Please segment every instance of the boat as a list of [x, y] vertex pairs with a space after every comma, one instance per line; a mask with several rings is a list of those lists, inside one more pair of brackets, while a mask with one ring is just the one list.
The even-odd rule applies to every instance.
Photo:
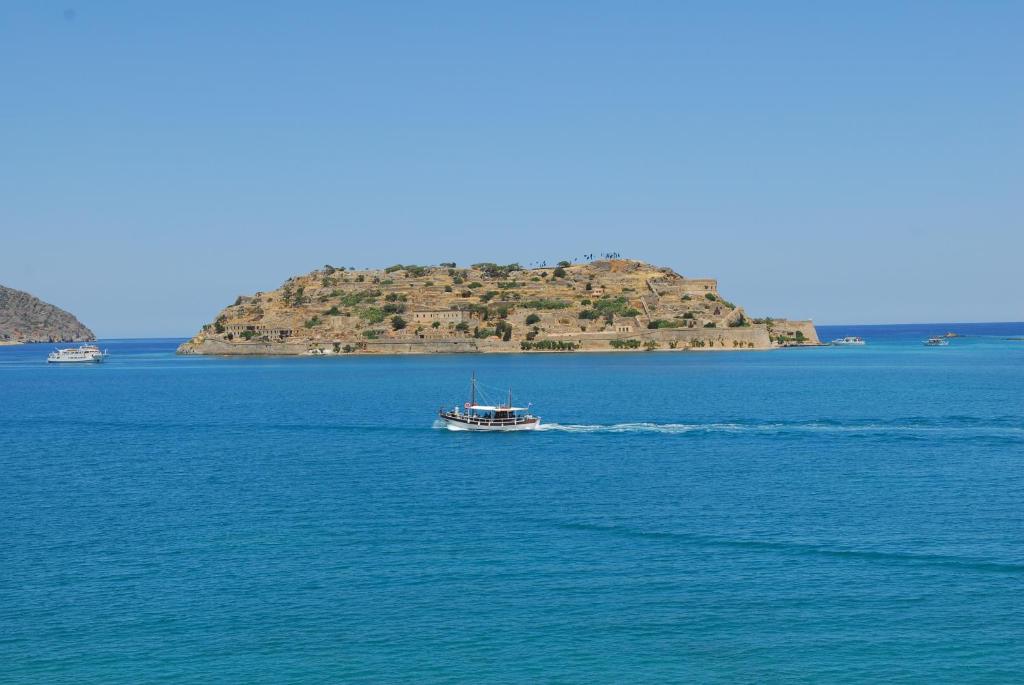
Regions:
[[866, 344], [862, 338], [858, 336], [848, 336], [832, 340], [832, 345], [845, 346], [854, 346], [859, 345], [861, 346]]
[[82, 345], [76, 348], [59, 348], [50, 353], [47, 358], [47, 363], [98, 363], [103, 361], [106, 355], [106, 351], [101, 351], [96, 345]]
[[929, 338], [922, 343], [926, 346], [949, 346], [949, 341], [943, 337], [934, 336]]
[[529, 407], [516, 407], [512, 405], [512, 394], [510, 389], [506, 404], [477, 404], [477, 381], [474, 373], [471, 379], [470, 401], [466, 402], [461, 409], [458, 405], [449, 410], [442, 406], [437, 415], [449, 431], [478, 431], [501, 432], [536, 430], [540, 424], [540, 417], [529, 414]]

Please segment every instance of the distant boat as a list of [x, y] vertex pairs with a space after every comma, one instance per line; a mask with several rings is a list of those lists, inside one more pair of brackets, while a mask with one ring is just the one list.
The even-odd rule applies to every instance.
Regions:
[[106, 351], [101, 351], [96, 345], [82, 345], [76, 348], [69, 348], [57, 349], [49, 354], [47, 358], [47, 363], [98, 363], [103, 361], [106, 355]]
[[477, 404], [477, 382], [474, 374], [471, 379], [471, 392], [470, 401], [465, 403], [461, 411], [457, 405], [450, 411], [442, 407], [437, 415], [449, 431], [479, 431], [502, 432], [534, 430], [540, 426], [540, 418], [529, 414], [529, 407], [512, 407], [512, 395], [509, 389], [507, 404], [489, 405]]
[[858, 336], [848, 336], [832, 340], [832, 345], [845, 346], [862, 346], [866, 344], [862, 338]]
[[942, 337], [931, 337], [926, 340], [922, 342], [926, 346], [948, 346], [949, 344], [948, 340]]

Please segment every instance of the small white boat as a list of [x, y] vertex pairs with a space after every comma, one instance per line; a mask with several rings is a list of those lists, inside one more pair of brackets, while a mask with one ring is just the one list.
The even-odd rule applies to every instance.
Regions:
[[866, 344], [862, 338], [858, 336], [848, 336], [832, 340], [832, 345], [845, 346], [862, 346]]
[[57, 349], [49, 354], [47, 358], [47, 363], [98, 363], [103, 361], [107, 353], [100, 350], [96, 345], [82, 345], [76, 348], [67, 348]]
[[926, 346], [948, 346], [949, 344], [948, 340], [943, 337], [931, 337], [926, 340], [922, 342]]
[[507, 403], [494, 405], [477, 404], [476, 397], [477, 393], [475, 373], [471, 380], [471, 394], [470, 401], [465, 403], [461, 410], [457, 405], [449, 411], [442, 406], [437, 415], [449, 431], [474, 431], [505, 432], [535, 430], [540, 426], [540, 417], [529, 414], [529, 407], [516, 407], [512, 405], [512, 396], [509, 390]]

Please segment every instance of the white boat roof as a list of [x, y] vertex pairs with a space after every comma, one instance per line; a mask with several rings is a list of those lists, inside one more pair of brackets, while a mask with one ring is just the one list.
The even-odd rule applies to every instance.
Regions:
[[523, 407], [492, 406], [490, 405], [471, 405], [468, 409], [488, 411], [524, 411], [529, 408]]

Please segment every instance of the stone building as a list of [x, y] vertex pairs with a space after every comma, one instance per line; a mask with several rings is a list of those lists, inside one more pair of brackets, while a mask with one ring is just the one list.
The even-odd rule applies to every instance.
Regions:
[[458, 310], [426, 310], [422, 311], [415, 311], [410, 313], [412, 322], [417, 323], [430, 323], [436, 321], [443, 323], [460, 323], [466, 320], [466, 313]]

